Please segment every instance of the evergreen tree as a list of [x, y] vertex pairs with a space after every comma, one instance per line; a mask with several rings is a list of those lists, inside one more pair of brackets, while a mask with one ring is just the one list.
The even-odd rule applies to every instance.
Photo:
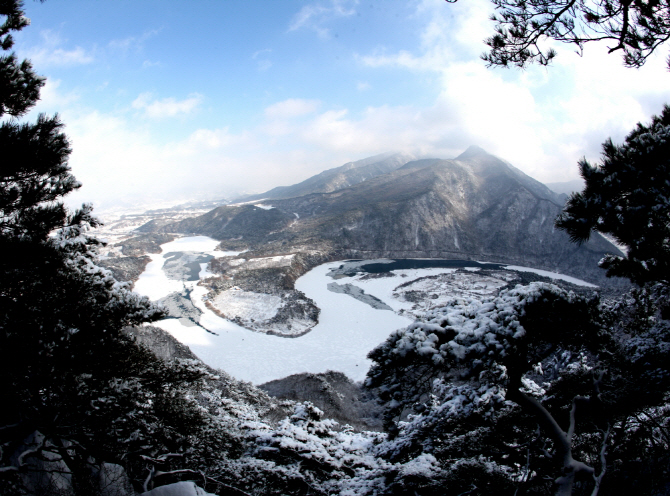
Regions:
[[653, 117], [649, 125], [638, 124], [636, 129], [628, 135], [623, 145], [614, 145], [610, 139], [603, 144], [602, 162], [595, 166], [584, 160], [579, 163], [581, 174], [586, 183], [583, 191], [572, 195], [556, 222], [557, 227], [566, 231], [573, 241], [580, 243], [587, 241], [593, 231], [612, 236], [619, 244], [626, 246], [626, 257], [610, 255], [604, 258], [599, 265], [607, 270], [607, 275], [625, 277], [640, 285], [652, 281], [670, 281], [670, 107], [665, 106], [661, 115]]
[[[146, 477], [147, 460], [155, 460], [169, 452], [183, 457], [194, 442], [194, 433], [203, 426], [203, 414], [190, 395], [194, 384], [205, 375], [202, 369], [186, 364], [165, 363], [135, 343], [123, 328], [158, 319], [163, 313], [95, 264], [98, 241], [86, 232], [98, 224], [88, 204], [71, 213], [62, 203], [62, 197], [80, 186], [67, 166], [71, 148], [58, 117], [40, 115], [34, 123], [18, 121], [37, 102], [44, 80], [35, 74], [29, 61], [19, 61], [12, 50], [12, 33], [29, 25], [18, 0], [0, 0], [0, 45], [3, 51], [0, 61], [0, 148], [3, 157], [0, 175], [0, 315], [0, 494], [25, 494], [61, 491], [90, 495], [96, 492], [93, 474], [101, 472], [105, 462], [122, 463], [137, 482]], [[40, 483], [37, 474], [47, 473]]]
[[[639, 291], [614, 305], [598, 304], [597, 299], [585, 299], [552, 285], [536, 283], [511, 289], [488, 301], [456, 301], [434, 310], [407, 328], [394, 333], [368, 356], [375, 362], [368, 374], [367, 385], [376, 388], [385, 406], [386, 428], [392, 438], [377, 451], [390, 462], [405, 462], [422, 454], [432, 454], [440, 467], [441, 494], [550, 494], [553, 486], [557, 494], [656, 494], [668, 482], [668, 392], [670, 388], [670, 322], [664, 314], [670, 307], [667, 288], [662, 285]], [[412, 494], [412, 480], [403, 480], [404, 493]]]

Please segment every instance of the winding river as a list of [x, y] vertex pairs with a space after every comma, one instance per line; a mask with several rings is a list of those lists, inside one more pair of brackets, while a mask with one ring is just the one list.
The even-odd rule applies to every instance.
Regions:
[[[222, 369], [234, 377], [257, 384], [303, 372], [324, 372], [328, 370], [342, 371], [356, 381], [363, 380], [371, 362], [366, 358], [368, 352], [383, 341], [392, 331], [412, 323], [410, 319], [388, 311], [379, 311], [345, 294], [338, 294], [328, 290], [326, 285], [333, 280], [326, 275], [331, 268], [339, 266], [339, 262], [319, 266], [298, 279], [295, 287], [314, 300], [321, 311], [319, 324], [303, 337], [289, 339], [250, 331], [219, 317], [206, 307], [203, 301], [206, 289], [192, 281], [169, 279], [163, 267], [169, 254], [176, 252], [200, 253], [220, 257], [230, 253], [213, 251], [218, 241], [201, 236], [184, 238], [162, 245], [163, 253], [151, 255], [151, 261], [135, 285], [135, 291], [157, 300], [187, 286], [192, 288], [191, 300], [203, 313], [200, 319], [201, 327], [184, 325], [178, 319], [165, 319], [154, 324], [172, 334], [176, 339], [189, 346], [194, 353], [210, 366]], [[206, 263], [201, 263], [200, 279], [207, 276]]]
[[[371, 362], [366, 357], [368, 352], [385, 340], [390, 333], [411, 323], [412, 318], [381, 307], [377, 308], [344, 292], [335, 292], [327, 287], [336, 279], [341, 286], [354, 282], [352, 267], [357, 264], [370, 266], [372, 262], [333, 262], [316, 267], [298, 279], [295, 286], [313, 300], [321, 310], [319, 324], [302, 337], [290, 339], [251, 331], [219, 317], [206, 307], [203, 300], [207, 289], [197, 285], [197, 280], [211, 275], [206, 268], [208, 259], [238, 253], [215, 251], [218, 241], [202, 236], [180, 238], [162, 246], [162, 254], [151, 254], [151, 260], [135, 285], [135, 290], [155, 301], [173, 292], [180, 292], [186, 287], [191, 289], [190, 299], [202, 312], [198, 326], [186, 325], [174, 317], [152, 324], [164, 329], [190, 348], [197, 356], [210, 366], [223, 370], [236, 378], [258, 384], [293, 374], [307, 372], [317, 373], [332, 370], [342, 371], [355, 381], [363, 380]], [[396, 267], [389, 265], [387, 269], [394, 269], [394, 277], [374, 279], [364, 289], [396, 311], [401, 310], [402, 305], [390, 297], [401, 276], [405, 280], [422, 276], [456, 272], [456, 268], [448, 267], [416, 268], [412, 263]], [[186, 261], [186, 270], [179, 272], [170, 269], [170, 262], [181, 258]], [[379, 265], [372, 265], [370, 272], [381, 272]], [[478, 270], [476, 261], [468, 265], [472, 271]], [[392, 261], [373, 261], [377, 264], [388, 264]], [[534, 270], [515, 266], [516, 270]]]

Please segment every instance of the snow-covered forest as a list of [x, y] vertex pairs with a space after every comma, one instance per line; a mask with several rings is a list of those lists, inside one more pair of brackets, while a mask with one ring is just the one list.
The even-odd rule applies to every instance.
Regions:
[[67, 166], [71, 148], [58, 116], [40, 115], [36, 121], [21, 119], [38, 100], [45, 80], [12, 53], [12, 34], [28, 25], [18, 0], [0, 0], [0, 152], [3, 156], [0, 177], [0, 250], [3, 254], [0, 283], [0, 494], [5, 495], [335, 495], [373, 495], [670, 494], [670, 292], [668, 271], [670, 256], [670, 107], [632, 131], [623, 144], [605, 143], [600, 164], [580, 163], [586, 189], [570, 197], [556, 224], [576, 242], [585, 242], [594, 232], [610, 236], [627, 249], [626, 255], [605, 257], [600, 264], [609, 274], [630, 279], [636, 286], [620, 298], [601, 298], [597, 291], [574, 293], [556, 284], [534, 283], [503, 289], [498, 295], [461, 293], [417, 314], [415, 322], [394, 332], [368, 354], [373, 363], [363, 385], [380, 406], [378, 431], [331, 420], [312, 403], [277, 399], [254, 386], [204, 364], [187, 351], [162, 358], [140, 343], [141, 327], [164, 317], [164, 312], [97, 265], [100, 242], [88, 232], [99, 224], [88, 205], [70, 212], [61, 199], [80, 186]]

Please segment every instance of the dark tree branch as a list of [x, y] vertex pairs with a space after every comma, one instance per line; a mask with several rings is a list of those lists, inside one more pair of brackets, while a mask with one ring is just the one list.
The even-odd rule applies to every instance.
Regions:
[[563, 475], [556, 480], [558, 487], [557, 496], [571, 496], [575, 476], [579, 473], [594, 474], [594, 469], [582, 462], [575, 460], [572, 455], [572, 444], [576, 423], [576, 406], [578, 400], [588, 400], [588, 398], [576, 396], [573, 400], [570, 415], [570, 424], [567, 432], [563, 431], [553, 416], [539, 401], [521, 391], [522, 384], [521, 379], [521, 373], [514, 373], [510, 375], [510, 380], [507, 392], [507, 399], [514, 402], [535, 416], [540, 424], [545, 428], [556, 447], [558, 455], [562, 462]]
[[[490, 18], [496, 22], [495, 34], [484, 41], [491, 49], [482, 56], [489, 66], [506, 66], [513, 64], [522, 68], [534, 62], [547, 66], [557, 53], [551, 48], [541, 45], [547, 41], [552, 40], [576, 46], [581, 55], [585, 44], [605, 40], [612, 40], [616, 43], [608, 52], [623, 51], [625, 66], [640, 67], [656, 49], [670, 38], [670, 7], [667, 3], [655, 2], [649, 3], [626, 0], [492, 0], [497, 13]], [[451, 3], [457, 0], [446, 0]]]

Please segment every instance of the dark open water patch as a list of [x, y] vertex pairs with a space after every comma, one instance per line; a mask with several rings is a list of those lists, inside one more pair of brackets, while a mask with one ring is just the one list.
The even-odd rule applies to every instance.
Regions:
[[419, 269], [434, 268], [458, 268], [473, 267], [494, 270], [499, 270], [506, 265], [490, 263], [482, 263], [474, 261], [462, 260], [426, 259], [395, 259], [388, 263], [374, 263], [362, 265], [361, 269], [368, 273], [378, 273], [387, 272], [395, 270]]
[[363, 260], [349, 260], [344, 262], [339, 268], [331, 270], [331, 277], [342, 277], [346, 276], [350, 277], [360, 273], [367, 273], [374, 274], [385, 273], [397, 270], [439, 268], [476, 268], [494, 270], [500, 270], [506, 266], [506, 264], [489, 263], [484, 263], [468, 260], [426, 259], [389, 259], [387, 260], [373, 260], [368, 263]]

